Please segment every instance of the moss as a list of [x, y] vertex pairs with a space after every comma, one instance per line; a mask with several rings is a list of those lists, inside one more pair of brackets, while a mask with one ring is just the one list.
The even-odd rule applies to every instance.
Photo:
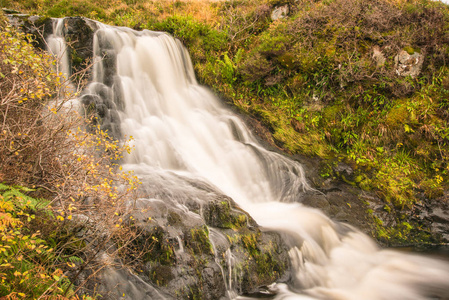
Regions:
[[199, 300], [204, 299], [202, 289], [197, 285], [191, 285], [187, 287], [187, 291], [188, 290], [186, 299], [188, 299]]
[[193, 252], [191, 253], [198, 255], [209, 254], [213, 254], [213, 248], [211, 243], [209, 239], [209, 232], [207, 226], [203, 226], [203, 227], [191, 229], [185, 238], [185, 246]]
[[[170, 266], [176, 263], [176, 257], [174, 251], [174, 245], [165, 237], [163, 228], [158, 227], [154, 227], [152, 231], [147, 235], [142, 237], [135, 240], [134, 243], [137, 243], [137, 246], [146, 250], [143, 254], [143, 260], [146, 262], [156, 262], [162, 265]], [[144, 241], [140, 241], [143, 237]]]
[[160, 265], [152, 268], [150, 272], [150, 278], [152, 282], [159, 286], [166, 286], [170, 281], [174, 279], [174, 275], [172, 272], [171, 267]]
[[294, 69], [296, 66], [296, 60], [294, 54], [290, 53], [285, 53], [277, 58], [278, 63], [279, 62], [281, 66], [287, 69]]
[[250, 255], [254, 257], [258, 255], [260, 252], [257, 246], [258, 240], [259, 235], [255, 233], [251, 233], [249, 234], [241, 235], [241, 237], [240, 238], [244, 246], [249, 252]]
[[[236, 267], [242, 275], [242, 284], [245, 284], [249, 286], [266, 284], [274, 281], [278, 279], [280, 275], [284, 273], [287, 267], [285, 263], [275, 259], [276, 253], [280, 253], [277, 245], [271, 241], [262, 241], [260, 232], [254, 232], [243, 229], [233, 236], [227, 236], [232, 245], [242, 245], [248, 259]], [[254, 278], [253, 272], [258, 275]]]
[[76, 69], [80, 68], [84, 60], [81, 56], [80, 57], [75, 49], [71, 49], [70, 56], [71, 54], [71, 59], [72, 67]]
[[34, 25], [38, 28], [47, 24], [47, 22], [51, 21], [51, 18], [47, 16], [41, 16], [36, 20], [34, 21]]
[[101, 7], [92, 2], [83, 0], [75, 1], [62, 0], [49, 7], [47, 11], [47, 15], [51, 17], [79, 16], [95, 17], [96, 18], [105, 19], [106, 15], [105, 10]]
[[421, 53], [421, 50], [418, 48], [414, 48], [410, 46], [407, 46], [402, 49], [407, 52], [409, 55], [413, 55], [415, 53]]
[[171, 210], [170, 210], [168, 214], [167, 219], [168, 223], [172, 225], [170, 226], [177, 226], [183, 223], [180, 215], [177, 213]]
[[385, 123], [387, 126], [396, 127], [401, 126], [409, 120], [410, 115], [405, 105], [399, 104], [398, 104], [389, 111], [386, 117]]
[[[432, 245], [438, 242], [435, 236], [432, 235], [430, 230], [422, 226], [421, 224], [414, 222], [401, 221], [401, 219], [407, 219], [407, 216], [403, 214], [397, 218], [394, 226], [387, 226], [379, 217], [375, 216], [373, 210], [368, 210], [367, 213], [372, 216], [375, 227], [375, 237], [384, 244], [388, 246], [411, 246], [425, 247], [425, 245]], [[385, 210], [390, 212], [391, 210], [390, 206], [385, 206]]]
[[239, 229], [247, 226], [249, 220], [245, 213], [239, 210], [233, 210], [229, 201], [230, 200], [219, 201], [210, 203], [205, 210], [204, 215], [207, 224], [210, 226], [227, 229], [239, 230]]

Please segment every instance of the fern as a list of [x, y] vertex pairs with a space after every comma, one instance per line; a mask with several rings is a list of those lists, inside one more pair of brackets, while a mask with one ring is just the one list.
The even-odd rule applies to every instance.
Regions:
[[77, 263], [81, 264], [85, 262], [84, 261], [82, 258], [75, 256], [71, 256], [66, 259], [72, 263]]
[[34, 189], [29, 188], [21, 186], [10, 186], [0, 183], [0, 192], [3, 191], [1, 195], [5, 201], [10, 201], [16, 207], [20, 209], [29, 209], [34, 211], [41, 207], [47, 206], [48, 201], [41, 199], [37, 199], [33, 197], [27, 195], [24, 193], [35, 191]]

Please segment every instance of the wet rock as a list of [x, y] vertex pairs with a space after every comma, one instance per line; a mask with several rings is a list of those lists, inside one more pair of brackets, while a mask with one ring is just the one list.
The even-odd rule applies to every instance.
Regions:
[[86, 278], [87, 276], [83, 274], [78, 281], [84, 281], [86, 284], [81, 288], [80, 292], [84, 295], [89, 294], [90, 291], [96, 291], [97, 295], [101, 295], [100, 299], [109, 299], [113, 300], [118, 299], [126, 299], [141, 300], [148, 299], [161, 300], [170, 299], [170, 296], [159, 291], [156, 286], [144, 281], [138, 276], [134, 274], [127, 268], [123, 266], [116, 265], [115, 267], [108, 266], [100, 270], [97, 275], [91, 278]]
[[94, 126], [95, 125], [99, 124], [104, 132], [107, 130], [109, 135], [115, 138], [119, 139], [123, 136], [121, 134], [120, 119], [118, 111], [121, 106], [116, 103], [120, 101], [120, 96], [116, 96], [115, 93], [121, 91], [118, 89], [111, 88], [104, 84], [100, 83], [92, 83], [83, 92], [80, 98], [80, 102], [83, 104], [84, 114], [86, 118], [92, 120]]
[[449, 191], [445, 191], [444, 195], [435, 199], [428, 199], [423, 195], [420, 203], [415, 204], [415, 206], [411, 209], [410, 214], [415, 221], [425, 225], [425, 227], [429, 228], [433, 236], [435, 236], [438, 243], [442, 243], [449, 244]]
[[[254, 220], [244, 211], [237, 206], [232, 199], [217, 192], [209, 185], [198, 180], [192, 184], [188, 178], [178, 178], [180, 186], [188, 185], [190, 190], [187, 194], [184, 188], [178, 192], [175, 187], [166, 190], [153, 179], [143, 179], [145, 188], [141, 191], [144, 196], [151, 191], [153, 198], [145, 196], [132, 204], [132, 209], [124, 219], [129, 220], [127, 224], [139, 233], [133, 247], [141, 250], [142, 263], [135, 265], [133, 270], [143, 281], [155, 286], [163, 293], [179, 299], [219, 299], [226, 296], [226, 290], [232, 290], [240, 294], [255, 294], [262, 288], [276, 281], [286, 281], [289, 277], [290, 265], [287, 248], [277, 233], [262, 232]], [[176, 205], [171, 199], [175, 199], [179, 203], [181, 196], [184, 200], [183, 206]], [[124, 262], [128, 259], [123, 257]]]
[[96, 23], [84, 18], [80, 17], [68, 17], [64, 19], [64, 35], [66, 39], [71, 50], [70, 54], [71, 56], [72, 66], [73, 72], [77, 72], [86, 67], [86, 66], [91, 59], [93, 55], [93, 37], [94, 33], [97, 29]]
[[33, 44], [34, 46], [43, 50], [46, 50], [47, 46], [45, 40], [53, 31], [53, 20], [48, 17], [37, 16], [21, 15], [13, 14], [15, 15], [7, 15], [9, 21], [11, 25], [18, 28], [24, 32], [33, 36]]
[[[68, 17], [64, 19], [63, 34], [67, 41], [70, 51], [70, 62], [71, 60], [72, 73], [76, 73], [85, 68], [92, 59], [93, 51], [93, 37], [94, 33], [98, 28], [96, 23], [88, 19], [80, 17]], [[34, 39], [33, 43], [35, 47], [45, 50], [48, 48], [45, 40], [49, 35], [53, 34], [53, 26], [57, 19], [47, 17], [23, 15], [7, 15], [11, 25], [19, 28], [24, 32], [32, 35]], [[80, 77], [78, 80], [84, 79]]]

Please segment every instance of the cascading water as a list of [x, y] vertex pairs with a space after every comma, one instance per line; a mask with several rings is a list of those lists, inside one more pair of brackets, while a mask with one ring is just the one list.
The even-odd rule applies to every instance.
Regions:
[[[135, 151], [125, 159], [123, 167], [136, 173], [144, 183], [150, 185], [154, 195], [163, 194], [181, 208], [186, 197], [194, 197], [191, 182], [202, 182], [231, 197], [263, 227], [280, 232], [290, 247], [289, 253], [294, 269], [294, 277], [288, 284], [276, 284], [271, 287], [277, 294], [275, 299], [448, 299], [449, 291], [449, 265], [443, 261], [391, 251], [380, 250], [372, 240], [352, 227], [332, 221], [318, 210], [305, 207], [298, 202], [299, 195], [310, 188], [306, 181], [302, 168], [299, 164], [280, 155], [266, 150], [257, 143], [241, 120], [221, 105], [217, 98], [206, 89], [197, 84], [188, 54], [180, 42], [163, 33], [145, 31], [139, 32], [128, 29], [99, 25], [94, 41], [95, 63], [92, 82], [85, 92], [84, 101], [96, 101], [100, 98], [106, 103], [102, 109], [103, 124], [115, 134], [123, 134], [134, 138]], [[225, 284], [231, 289], [234, 280], [230, 271]], [[228, 260], [232, 261], [232, 254], [228, 254]], [[211, 230], [211, 237], [218, 234]]]
[[62, 88], [60, 91], [60, 97], [64, 97], [64, 93], [70, 93], [75, 91], [74, 87], [70, 80], [71, 71], [70, 67], [69, 56], [69, 51], [65, 39], [63, 32], [64, 28], [64, 19], [55, 19], [53, 23], [53, 27], [52, 34], [46, 38], [47, 46], [47, 51], [53, 55], [56, 59], [55, 71], [58, 75], [61, 83], [62, 83]]

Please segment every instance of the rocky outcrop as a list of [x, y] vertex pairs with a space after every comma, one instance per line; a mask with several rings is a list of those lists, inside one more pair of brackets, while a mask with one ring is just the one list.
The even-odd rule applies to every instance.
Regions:
[[271, 14], [271, 18], [273, 21], [285, 18], [288, 16], [289, 12], [289, 8], [288, 4], [280, 6], [274, 8]]
[[407, 76], [414, 78], [420, 74], [422, 67], [424, 59], [424, 55], [420, 53], [413, 50], [405, 51], [407, 50], [401, 50], [395, 57], [395, 67], [397, 75], [406, 77]]
[[48, 17], [35, 16], [31, 16], [24, 14], [7, 14], [10, 24], [20, 29], [24, 32], [33, 36], [33, 45], [41, 49], [45, 50], [47, 47], [45, 40], [53, 31], [53, 20]]
[[[191, 190], [192, 196], [187, 198], [184, 206], [175, 205], [168, 195], [156, 185], [146, 182], [141, 189], [142, 197], [135, 202], [129, 203], [128, 210], [119, 216], [123, 221], [123, 225], [136, 234], [131, 245], [124, 250], [117, 252], [118, 245], [108, 242], [92, 262], [94, 266], [99, 264], [108, 266], [99, 271], [88, 268], [79, 275], [75, 283], [82, 286], [81, 292], [89, 294], [92, 290], [102, 295], [102, 299], [192, 299], [223, 299], [231, 295], [256, 295], [267, 292], [267, 286], [274, 282], [286, 282], [289, 278], [290, 263], [287, 249], [278, 233], [262, 232], [254, 220], [228, 197], [214, 191], [204, 184], [198, 185]], [[85, 216], [73, 218], [76, 226], [85, 226], [92, 229], [93, 224]], [[109, 229], [102, 228], [94, 231], [101, 232], [102, 237], [110, 234]], [[157, 191], [157, 198], [149, 198], [148, 190]], [[113, 264], [107, 251], [114, 253]], [[92, 273], [99, 273], [87, 280]], [[176, 197], [176, 188], [172, 187]]]
[[[93, 34], [97, 29], [97, 25], [95, 22], [85, 18], [77, 17], [68, 17], [64, 19], [63, 30], [62, 34], [66, 39], [70, 51], [69, 56], [71, 64], [72, 72], [74, 74], [86, 68], [92, 58], [93, 50]], [[47, 47], [46, 39], [53, 33], [56, 19], [38, 16], [31, 16], [23, 14], [8, 14], [8, 19], [12, 25], [19, 28], [24, 32], [32, 35], [34, 40], [33, 42], [35, 46], [46, 51]]]
[[194, 183], [182, 209], [169, 199], [176, 195], [176, 188], [169, 192], [170, 197], [156, 184], [148, 182], [143, 184], [148, 191], [159, 191], [157, 198], [165, 201], [143, 197], [133, 204], [133, 209], [125, 219], [131, 220], [128, 225], [140, 232], [139, 237], [134, 241], [136, 248], [142, 249], [143, 264], [136, 265], [134, 271], [144, 280], [157, 286], [160, 291], [175, 298], [190, 299], [220, 299], [230, 292], [241, 294], [257, 294], [266, 286], [276, 281], [287, 281], [289, 274], [290, 264], [286, 247], [277, 233], [262, 232], [254, 220], [244, 211], [239, 208], [232, 199], [215, 191], [206, 184]]

